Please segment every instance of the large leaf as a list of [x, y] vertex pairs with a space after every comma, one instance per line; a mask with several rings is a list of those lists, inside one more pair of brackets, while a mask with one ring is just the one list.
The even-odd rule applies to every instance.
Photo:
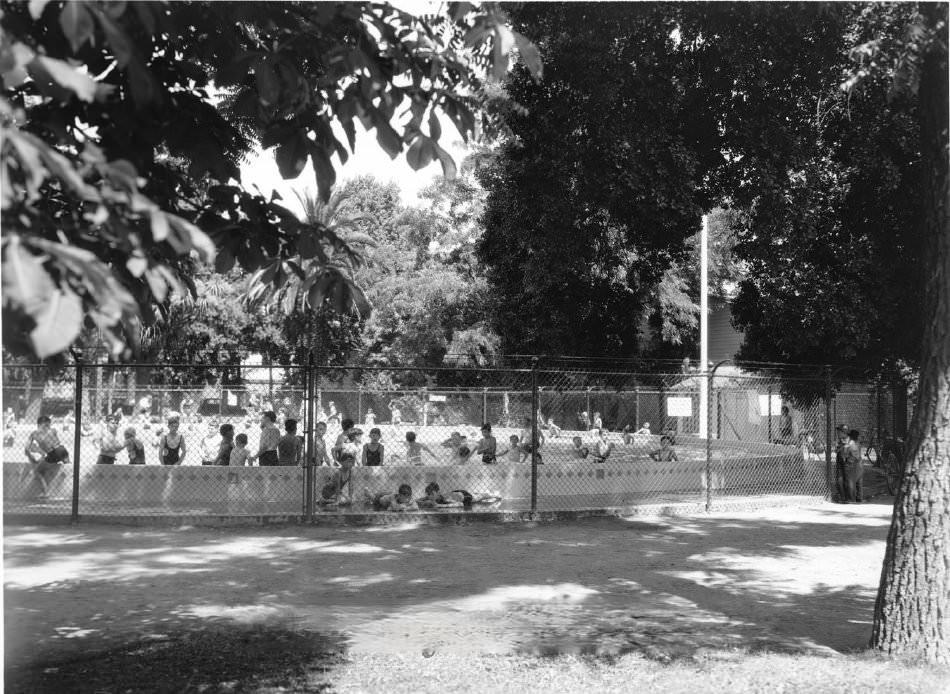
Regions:
[[326, 151], [321, 147], [314, 145], [311, 148], [311, 154], [313, 162], [316, 179], [321, 200], [325, 203], [329, 202], [333, 186], [336, 180], [336, 173], [331, 161]]
[[37, 324], [30, 334], [30, 339], [36, 356], [42, 359], [64, 352], [76, 339], [80, 332], [83, 316], [82, 302], [76, 294], [69, 290], [54, 289], [45, 307], [35, 318]]
[[513, 32], [518, 51], [525, 66], [536, 80], [542, 79], [543, 74], [543, 65], [539, 51], [535, 45], [523, 35], [517, 32]]
[[407, 162], [414, 170], [418, 170], [428, 165], [432, 160], [435, 154], [433, 147], [433, 140], [424, 136], [418, 136], [407, 152], [406, 157]]
[[88, 75], [81, 72], [64, 61], [43, 56], [37, 56], [27, 67], [40, 90], [54, 98], [65, 101], [73, 94], [83, 101], [93, 102], [99, 93], [99, 84]]
[[118, 67], [124, 68], [134, 59], [134, 49], [131, 41], [125, 33], [108, 15], [108, 13], [100, 9], [96, 12], [96, 17], [104, 31], [111, 50], [116, 60]]
[[285, 180], [296, 178], [305, 167], [310, 151], [311, 143], [303, 130], [297, 129], [291, 136], [280, 143], [276, 151], [276, 161], [280, 174]]
[[3, 248], [2, 275], [3, 299], [4, 303], [16, 306], [35, 319], [47, 302], [55, 288], [53, 283], [38, 257], [22, 246], [19, 236], [13, 235], [5, 242]]
[[255, 62], [255, 78], [260, 102], [266, 106], [273, 106], [277, 101], [280, 94], [280, 86], [279, 79], [273, 67], [266, 58], [261, 58]]
[[77, 53], [84, 43], [94, 36], [95, 22], [84, 1], [76, 0], [65, 4], [59, 18], [60, 27], [68, 40], [73, 53]]

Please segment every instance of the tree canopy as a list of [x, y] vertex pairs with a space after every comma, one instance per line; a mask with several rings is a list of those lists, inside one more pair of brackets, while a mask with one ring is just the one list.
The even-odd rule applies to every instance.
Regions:
[[[241, 188], [237, 163], [257, 144], [273, 151], [282, 176], [295, 178], [311, 160], [321, 198], [328, 200], [336, 178], [333, 156], [343, 163], [355, 145], [355, 125], [375, 130], [378, 145], [393, 158], [403, 152], [414, 168], [438, 160], [450, 176], [456, 167], [440, 144], [440, 112], [469, 140], [478, 126], [474, 109], [483, 97], [485, 68], [497, 78], [505, 73], [513, 50], [538, 73], [537, 49], [507, 27], [501, 10], [494, 4], [453, 3], [446, 15], [421, 19], [384, 3], [216, 2], [141, 3], [39, 1], [6, 5], [1, 19], [0, 72], [4, 90], [0, 103], [5, 343], [14, 351], [45, 357], [69, 348], [87, 319], [109, 339], [114, 354], [136, 344], [142, 323], [150, 323], [172, 293], [195, 292], [185, 263], [192, 255], [226, 273], [237, 263], [248, 272], [263, 269], [275, 289], [297, 281], [307, 307], [365, 308], [357, 284], [332, 261], [350, 250], [324, 226], [300, 221], [275, 199]], [[320, 268], [319, 274], [302, 268], [300, 258]]]
[[477, 250], [500, 306], [494, 323], [506, 352], [625, 356], [663, 348], [663, 340], [650, 340], [651, 333], [662, 335], [668, 345], [689, 345], [696, 312], [685, 291], [691, 284], [675, 272], [688, 258], [687, 239], [699, 229], [700, 217], [721, 196], [720, 178], [728, 143], [720, 129], [721, 114], [715, 107], [719, 86], [698, 21], [687, 22], [689, 7], [650, 3], [525, 5], [514, 14], [515, 25], [539, 45], [544, 59], [545, 79], [536, 84], [525, 71], [516, 71], [506, 84], [514, 100], [526, 110], [512, 109], [505, 117], [511, 133], [493, 164], [482, 170], [481, 180], [488, 192], [484, 236]]

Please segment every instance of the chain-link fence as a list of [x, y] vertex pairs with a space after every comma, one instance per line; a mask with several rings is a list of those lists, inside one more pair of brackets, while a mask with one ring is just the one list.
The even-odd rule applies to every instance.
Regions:
[[842, 381], [829, 371], [793, 377], [722, 367], [710, 373], [641, 373], [542, 368], [492, 369], [344, 368], [160, 365], [73, 365], [55, 372], [42, 365], [3, 367], [4, 509], [5, 514], [286, 516], [301, 518], [376, 510], [503, 511], [570, 510], [687, 503], [711, 507], [737, 497], [828, 496], [840, 493], [837, 426], [858, 430], [865, 471], [865, 496], [874, 492], [879, 443], [903, 435], [909, 417], [906, 390], [898, 380]]

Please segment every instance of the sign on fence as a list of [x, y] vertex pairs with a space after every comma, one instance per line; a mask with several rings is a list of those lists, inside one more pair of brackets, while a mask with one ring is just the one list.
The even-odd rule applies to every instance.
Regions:
[[764, 395], [760, 394], [758, 397], [759, 409], [760, 416], [779, 416], [781, 413], [782, 402], [780, 394]]
[[667, 416], [674, 417], [692, 417], [692, 397], [671, 397], [667, 399]]
[[444, 402], [448, 399], [446, 395], [442, 395], [430, 394], [427, 399], [432, 402]]

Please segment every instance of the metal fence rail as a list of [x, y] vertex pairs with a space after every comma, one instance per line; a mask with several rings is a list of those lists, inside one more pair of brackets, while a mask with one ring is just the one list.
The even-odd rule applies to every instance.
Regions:
[[[84, 515], [278, 515], [311, 519], [320, 515], [410, 508], [464, 513], [472, 509], [527, 511], [563, 510], [687, 503], [710, 507], [737, 497], [826, 496], [836, 494], [835, 427], [841, 423], [860, 431], [868, 469], [873, 469], [880, 440], [904, 434], [908, 417], [906, 390], [895, 380], [841, 381], [829, 370], [792, 378], [719, 367], [707, 373], [641, 373], [542, 368], [495, 369], [337, 368], [286, 366], [250, 367], [203, 365], [74, 365], [55, 373], [43, 365], [3, 366], [4, 513]], [[262, 429], [264, 412], [273, 412], [275, 422]], [[412, 489], [402, 498], [398, 493], [403, 484]]]

